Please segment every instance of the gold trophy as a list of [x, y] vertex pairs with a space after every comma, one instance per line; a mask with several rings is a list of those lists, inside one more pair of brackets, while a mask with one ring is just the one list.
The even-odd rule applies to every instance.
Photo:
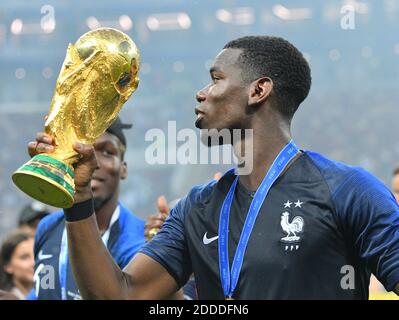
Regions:
[[140, 53], [134, 42], [123, 32], [110, 28], [100, 28], [89, 32], [80, 37], [75, 45], [69, 44], [64, 62], [57, 80], [55, 92], [50, 106], [50, 110], [45, 125], [45, 132], [52, 136], [55, 142], [55, 153], [37, 155], [13, 173], [12, 178], [14, 182], [23, 192], [36, 199], [49, 205], [61, 208], [67, 208], [73, 206], [74, 192], [74, 179], [73, 164], [78, 160], [79, 154], [72, 149], [72, 144], [76, 141], [91, 145], [114, 121], [123, 105], [138, 86], [138, 73], [140, 62]]

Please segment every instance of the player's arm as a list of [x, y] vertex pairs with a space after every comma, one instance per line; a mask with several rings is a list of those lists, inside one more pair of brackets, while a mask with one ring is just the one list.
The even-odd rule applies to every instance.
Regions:
[[[94, 213], [94, 209], [90, 203], [92, 196], [90, 184], [92, 174], [97, 166], [94, 147], [75, 143], [74, 148], [80, 155], [80, 159], [75, 166], [75, 205], [66, 212], [68, 239], [69, 254], [73, 272], [83, 298], [88, 299], [165, 299], [175, 293], [178, 288], [176, 281], [163, 266], [145, 254], [137, 254], [123, 272], [115, 263], [101, 239]], [[53, 139], [44, 133], [38, 133], [36, 141], [28, 143], [28, 151], [31, 156], [42, 152], [50, 153], [54, 151]]]
[[119, 267], [112, 258], [103, 243], [100, 237], [95, 217], [93, 214], [87, 219], [75, 222], [67, 222], [68, 239], [70, 259], [74, 275], [80, 291], [84, 299], [164, 299], [168, 298], [178, 290], [177, 283], [164, 267], [154, 260], [145, 254], [139, 253], [133, 258], [123, 271]]
[[339, 189], [334, 194], [333, 200], [336, 205], [336, 210], [341, 227], [347, 238], [353, 240], [353, 245], [363, 263], [368, 266], [372, 272], [388, 291], [393, 291], [399, 295], [399, 207], [394, 197], [386, 187], [378, 180], [366, 172], [359, 169], [351, 176], [345, 180], [345, 185]]

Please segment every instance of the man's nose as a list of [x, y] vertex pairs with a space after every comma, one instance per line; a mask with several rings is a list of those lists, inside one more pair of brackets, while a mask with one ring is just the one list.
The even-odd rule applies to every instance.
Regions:
[[208, 86], [206, 86], [206, 87], [198, 91], [196, 95], [196, 100], [200, 103], [206, 100], [206, 93]]
[[96, 160], [97, 164], [96, 170], [100, 169], [101, 155], [101, 151], [99, 151], [95, 150], [96, 157], [97, 161]]

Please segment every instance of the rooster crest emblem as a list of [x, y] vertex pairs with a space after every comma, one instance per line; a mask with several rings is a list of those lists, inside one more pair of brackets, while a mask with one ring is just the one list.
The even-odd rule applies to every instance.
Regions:
[[299, 233], [302, 233], [304, 225], [304, 220], [303, 218], [299, 216], [295, 216], [290, 223], [289, 220], [290, 212], [283, 212], [281, 216], [281, 223], [280, 223], [283, 230], [283, 231], [288, 234], [280, 240], [283, 242], [288, 243], [298, 242], [300, 240], [300, 236], [296, 235]]

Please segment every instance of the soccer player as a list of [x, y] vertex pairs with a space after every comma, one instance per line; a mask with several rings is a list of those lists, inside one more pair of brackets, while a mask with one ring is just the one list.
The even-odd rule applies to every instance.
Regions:
[[[126, 147], [126, 138], [122, 129], [130, 128], [131, 125], [123, 124], [118, 117], [108, 130], [94, 142], [94, 150], [97, 160], [97, 164], [90, 183], [93, 196], [96, 221], [102, 241], [109, 252], [109, 258], [113, 258], [115, 262], [120, 268], [124, 268], [139, 249], [145, 243], [144, 234], [144, 221], [135, 216], [119, 202], [119, 182], [127, 177], [127, 164], [124, 158]], [[35, 241], [35, 286], [28, 298], [32, 299], [50, 300], [81, 299], [80, 294], [74, 279], [71, 266], [68, 260], [68, 246], [64, 215], [61, 210], [43, 219], [39, 225]], [[52, 274], [55, 280], [52, 286], [50, 283]]]
[[[281, 38], [264, 36], [249, 36], [230, 41], [217, 56], [210, 70], [211, 83], [197, 93], [196, 126], [203, 129], [252, 129], [253, 134], [233, 142], [233, 148], [239, 153], [248, 138], [253, 146], [253, 169], [249, 174], [237, 176], [231, 169], [218, 181], [195, 187], [171, 211], [162, 228], [152, 240], [142, 248], [123, 271], [113, 262], [101, 240], [95, 219], [90, 181], [97, 164], [93, 147], [76, 143], [73, 147], [83, 156], [75, 168], [75, 206], [65, 211], [71, 261], [78, 286], [85, 299], [159, 299], [169, 296], [185, 283], [194, 271], [199, 299], [367, 299], [370, 273], [374, 273], [389, 291], [399, 292], [399, 207], [389, 190], [378, 180], [362, 169], [330, 160], [314, 152], [300, 150], [291, 139], [291, 121], [298, 107], [307, 96], [311, 85], [310, 69], [302, 54], [289, 42]], [[51, 137], [39, 133], [38, 140], [30, 145], [30, 154], [53, 150]]]

